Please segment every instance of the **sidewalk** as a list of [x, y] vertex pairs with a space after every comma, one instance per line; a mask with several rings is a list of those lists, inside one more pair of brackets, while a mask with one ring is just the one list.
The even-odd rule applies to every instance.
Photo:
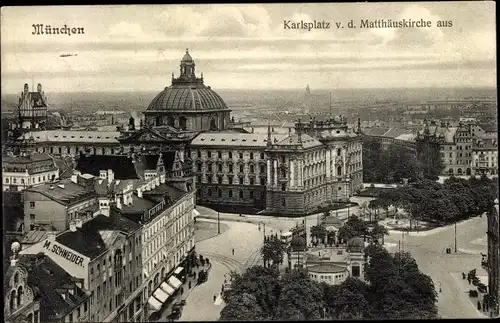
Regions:
[[[180, 287], [178, 292], [172, 297], [166, 301], [170, 303], [168, 305], [160, 310], [161, 314], [157, 321], [164, 322], [168, 321], [167, 317], [172, 311], [173, 305], [183, 300], [186, 300], [186, 304], [188, 302], [187, 298], [193, 289], [197, 287], [197, 282], [198, 276], [200, 271], [205, 270], [209, 272], [212, 266], [212, 263], [206, 264], [203, 266], [200, 265], [198, 268], [194, 267], [193, 270], [196, 274], [194, 277], [188, 277], [185, 283]], [[191, 282], [191, 288], [189, 288], [189, 282]], [[180, 289], [183, 289], [184, 293], [181, 293]], [[181, 314], [182, 317], [182, 311]]]

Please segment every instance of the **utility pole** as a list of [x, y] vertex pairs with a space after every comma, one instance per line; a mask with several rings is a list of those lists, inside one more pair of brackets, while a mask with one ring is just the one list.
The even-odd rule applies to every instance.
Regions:
[[455, 253], [457, 253], [457, 224], [455, 221], [454, 228], [454, 245]]
[[218, 210], [217, 214], [218, 214], [217, 218], [218, 230], [218, 234], [220, 234], [220, 213]]

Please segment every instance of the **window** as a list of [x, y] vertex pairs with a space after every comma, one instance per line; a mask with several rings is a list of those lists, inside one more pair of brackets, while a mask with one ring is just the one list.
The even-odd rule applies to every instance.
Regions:
[[255, 180], [252, 178], [250, 178], [250, 185], [255, 185]]
[[338, 148], [337, 150], [337, 154], [338, 156], [341, 155], [341, 151], [342, 153], [341, 148]]
[[35, 220], [35, 214], [30, 214], [30, 220]]
[[221, 197], [222, 196], [222, 192], [219, 188], [218, 193], [218, 197]]
[[229, 172], [232, 173], [233, 171], [233, 165], [231, 164], [227, 166], [229, 167]]
[[232, 152], [228, 152], [228, 156], [231, 160], [232, 158]]
[[265, 185], [266, 184], [265, 181], [266, 181], [265, 178], [260, 178], [260, 185]]
[[34, 313], [34, 323], [39, 323], [39, 310], [35, 310]]
[[223, 170], [222, 164], [218, 164], [218, 171], [220, 172], [224, 171]]
[[254, 155], [253, 152], [250, 152], [250, 159], [254, 159]]
[[223, 179], [222, 176], [218, 176], [218, 184], [222, 184]]
[[243, 159], [243, 154], [241, 151], [239, 154], [239, 159]]
[[265, 157], [263, 152], [261, 152], [260, 155], [260, 159], [264, 159]]
[[228, 178], [228, 182], [231, 186], [233, 183], [233, 177], [231, 176], [229, 177]]
[[244, 184], [244, 179], [245, 178], [241, 177], [239, 179], [239, 184], [242, 185]]
[[265, 172], [265, 167], [266, 166], [262, 165], [260, 167], [260, 173], [265, 173], [266, 171]]
[[231, 199], [233, 195], [233, 194], [232, 190], [229, 190], [228, 195]]
[[240, 190], [239, 193], [239, 197], [242, 198], [243, 198], [244, 195], [242, 190]]
[[255, 169], [254, 170], [254, 165], [250, 165], [250, 173], [254, 173]]
[[249, 194], [250, 198], [252, 198], [253, 200], [254, 196], [253, 191], [250, 191]]
[[286, 191], [286, 184], [282, 184], [281, 190], [284, 191]]
[[208, 151], [207, 153], [207, 157], [210, 158], [212, 157], [211, 151]]
[[212, 190], [210, 189], [209, 188], [207, 192], [208, 196], [211, 196], [212, 194]]
[[218, 158], [222, 158], [222, 152], [219, 151], [218, 154]]
[[202, 167], [200, 166], [202, 166], [199, 162], [197, 165], [197, 171], [200, 172], [201, 172]]
[[35, 203], [36, 202], [32, 201], [30, 203], [30, 208], [35, 208]]
[[80, 307], [78, 307], [77, 310], [77, 315], [76, 313], [78, 319], [79, 317], [80, 319], [81, 314]]
[[360, 275], [360, 267], [358, 266], [352, 266], [352, 273], [353, 277], [359, 277]]
[[244, 166], [242, 165], [239, 166], [239, 171], [242, 172], [244, 172]]

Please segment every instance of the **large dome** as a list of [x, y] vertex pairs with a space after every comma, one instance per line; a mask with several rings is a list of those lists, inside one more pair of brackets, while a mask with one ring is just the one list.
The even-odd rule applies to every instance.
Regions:
[[196, 77], [195, 70], [196, 65], [186, 48], [186, 52], [181, 61], [180, 68], [180, 74], [178, 78], [174, 78], [172, 73], [172, 85], [167, 87], [154, 98], [147, 109], [148, 111], [169, 112], [188, 112], [213, 111], [230, 110], [220, 96], [209, 87], [204, 85], [203, 76], [203, 72], [200, 78]]
[[150, 104], [147, 110], [152, 111], [171, 111], [175, 112], [182, 111], [194, 111], [192, 112], [211, 110], [228, 110], [227, 106], [223, 100], [216, 92], [205, 86], [201, 87], [192, 86], [187, 84], [188, 85], [175, 85], [166, 88], [155, 97]]

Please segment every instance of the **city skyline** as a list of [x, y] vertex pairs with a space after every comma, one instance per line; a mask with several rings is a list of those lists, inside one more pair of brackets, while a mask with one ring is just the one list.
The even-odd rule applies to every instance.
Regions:
[[[5, 93], [18, 93], [20, 84], [42, 83], [45, 88], [55, 89], [59, 92], [130, 91], [154, 91], [170, 85], [171, 75], [179, 76], [179, 61], [187, 47], [197, 64], [196, 69], [198, 77], [203, 72], [206, 84], [218, 89], [289, 89], [304, 88], [307, 83], [314, 89], [457, 87], [496, 87], [496, 45], [494, 9], [494, 2], [443, 3], [323, 4], [218, 5], [112, 6], [46, 7], [2, 8], [2, 87]], [[432, 28], [360, 28], [360, 20], [374, 21], [378, 19], [395, 20], [406, 19], [432, 21]], [[56, 27], [84, 28], [84, 35], [32, 35], [34, 24]], [[285, 21], [330, 22], [330, 29], [303, 30], [287, 29]], [[437, 21], [453, 21], [452, 27], [436, 28]], [[359, 28], [347, 28], [347, 23], [352, 20]], [[336, 22], [344, 24], [346, 28], [336, 28]]]

